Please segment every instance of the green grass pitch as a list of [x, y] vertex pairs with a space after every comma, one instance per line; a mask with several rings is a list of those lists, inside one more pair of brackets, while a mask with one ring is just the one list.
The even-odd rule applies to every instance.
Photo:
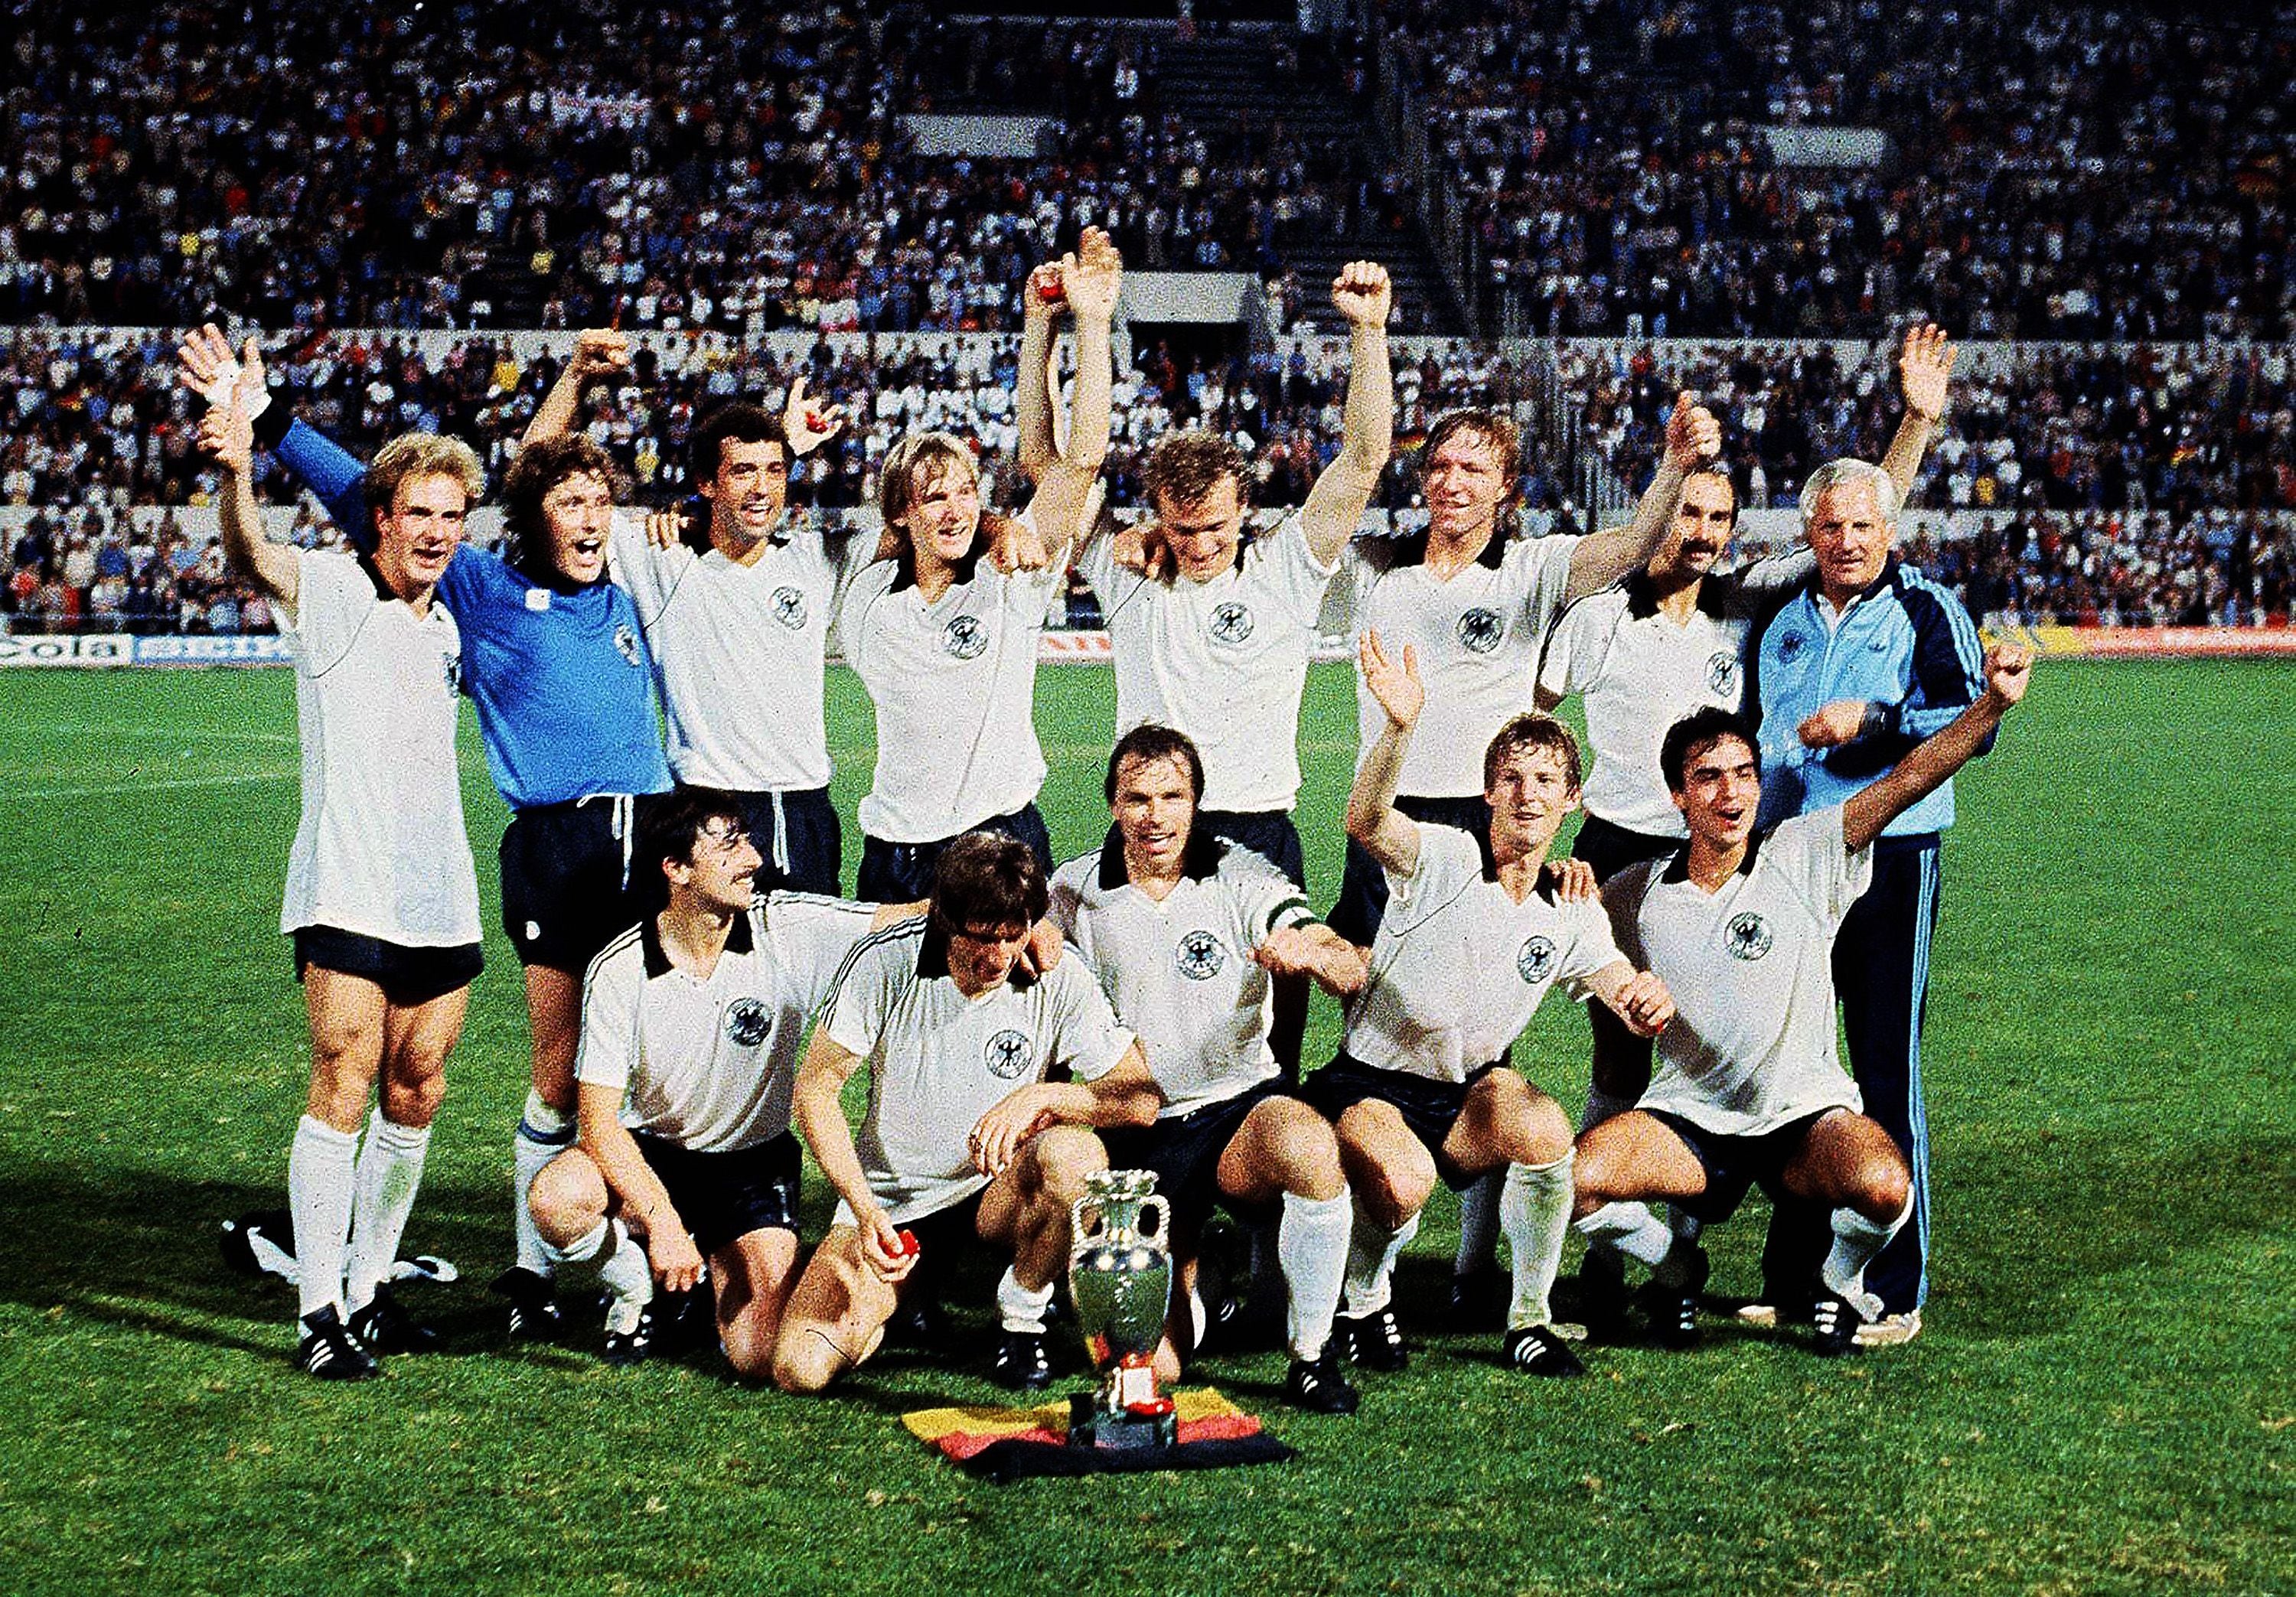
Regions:
[[[216, 1222], [280, 1196], [306, 1069], [303, 1024], [275, 915], [296, 803], [292, 684], [285, 672], [6, 676], [0, 1011], [0, 1590], [18, 1593], [1261, 1592], [2292, 1593], [2296, 1584], [2296, 1029], [2289, 768], [2296, 669], [2276, 664], [2048, 664], [1995, 754], [1963, 780], [1935, 975], [1928, 1056], [1939, 1236], [1931, 1329], [1909, 1348], [1826, 1364], [1792, 1341], [1720, 1329], [1693, 1355], [1598, 1349], [1591, 1380], [1535, 1388], [1494, 1365], [1495, 1339], [1426, 1334], [1406, 1376], [1366, 1379], [1360, 1417], [1303, 1418], [1277, 1404], [1278, 1355], [1209, 1361], [1197, 1372], [1265, 1416], [1300, 1458], [1259, 1470], [997, 1486], [971, 1482], [898, 1429], [903, 1409], [994, 1396], [966, 1367], [890, 1357], [829, 1402], [736, 1388], [704, 1361], [612, 1372], [581, 1348], [505, 1354], [482, 1282], [507, 1257], [507, 1146], [527, 1075], [516, 962], [494, 931], [408, 1246], [456, 1259], [465, 1283], [419, 1291], [457, 1348], [357, 1389], [324, 1389], [288, 1370], [290, 1297], [221, 1272]], [[1065, 852], [1095, 842], [1113, 690], [1104, 669], [1064, 667], [1040, 678], [1052, 833]], [[1353, 715], [1345, 670], [1320, 667], [1309, 687], [1305, 834], [1318, 895], [1334, 890]], [[1517, 1056], [1574, 1110], [1584, 1088], [1584, 1019], [1552, 1003]], [[489, 924], [501, 810], [466, 721], [463, 767]], [[871, 723], [853, 680], [832, 680], [845, 815], [866, 778]], [[1455, 1210], [1442, 1197], [1403, 1269], [1402, 1307], [1439, 1299]], [[1750, 1287], [1759, 1212], [1718, 1236], [1718, 1289]], [[1328, 1049], [1333, 1014], [1319, 1005], [1310, 1047]]]

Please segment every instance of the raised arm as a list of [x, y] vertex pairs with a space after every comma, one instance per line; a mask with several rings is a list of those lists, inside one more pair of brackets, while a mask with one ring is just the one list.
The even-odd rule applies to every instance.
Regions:
[[649, 1262], [665, 1291], [687, 1291], [698, 1282], [703, 1258], [660, 1178], [646, 1161], [629, 1130], [619, 1121], [625, 1090], [586, 1082], [578, 1086], [577, 1132], [578, 1144], [598, 1167], [622, 1214], [634, 1219], [644, 1231]]
[[1939, 426], [1957, 351], [1947, 335], [1934, 324], [1923, 324], [1907, 331], [1899, 356], [1899, 377], [1906, 411], [1881, 465], [1897, 487], [1901, 503], [1908, 502], [1919, 465]]
[[1337, 560], [1359, 528], [1365, 510], [1376, 492], [1392, 448], [1394, 396], [1387, 328], [1392, 291], [1385, 268], [1369, 261], [1349, 262], [1332, 284], [1332, 301], [1349, 324], [1350, 360], [1341, 452], [1318, 477], [1301, 511], [1302, 528], [1318, 564], [1328, 567]]
[[[1033, 269], [1023, 286], [1023, 337], [1019, 360], [1015, 412], [1019, 463], [1031, 485], [1040, 484], [1060, 455], [1052, 411], [1054, 333], [1063, 295], [1058, 262], [1046, 262]], [[1097, 230], [1086, 229], [1079, 251], [1094, 252]]]
[[1418, 824], [1397, 808], [1394, 802], [1404, 754], [1426, 697], [1414, 646], [1405, 645], [1399, 665], [1389, 659], [1374, 631], [1366, 631], [1359, 646], [1359, 663], [1365, 683], [1386, 713], [1388, 722], [1358, 769], [1348, 802], [1345, 824], [1348, 834], [1386, 870], [1404, 877], [1415, 870], [1421, 840]]
[[296, 551], [270, 541], [263, 529], [252, 487], [253, 430], [247, 417], [244, 394], [234, 387], [223, 409], [211, 409], [201, 424], [200, 445], [214, 458], [221, 474], [218, 514], [223, 544], [230, 566], [292, 610], [299, 594], [299, 568]]
[[376, 536], [363, 494], [366, 466], [332, 439], [293, 417], [283, 405], [276, 405], [267, 388], [266, 371], [257, 340], [250, 335], [236, 356], [219, 329], [210, 323], [185, 337], [177, 350], [178, 381], [207, 401], [212, 414], [228, 406], [234, 393], [242, 402], [255, 443], [268, 450], [318, 497], [330, 518], [359, 551], [372, 551]]
[[1112, 247], [1088, 258], [1071, 254], [1060, 262], [1062, 288], [1075, 322], [1077, 366], [1066, 446], [1046, 472], [1031, 503], [1032, 519], [1056, 569], [1063, 568], [1104, 459], [1109, 441], [1112, 381], [1111, 325], [1121, 283], [1121, 264]]
[[572, 431], [578, 418], [581, 396], [592, 382], [630, 369], [631, 359], [627, 337], [618, 330], [589, 329], [578, 333], [571, 356], [522, 435], [521, 447]]
[[1866, 848], [1882, 834], [1890, 822], [1944, 782], [1989, 744], [2005, 713], [2021, 700], [2030, 683], [2033, 655], [2028, 649], [2005, 643], [1993, 645], [1984, 658], [1985, 691], [1950, 723], [1913, 749], [1885, 775], [1853, 795], [1842, 807], [1845, 843], [1852, 852]]
[[1652, 479], [1627, 526], [1582, 537], [1572, 553], [1566, 602], [1608, 587], [1648, 564], [1678, 509], [1685, 479], [1701, 462], [1719, 456], [1720, 425], [1687, 389], [1680, 393], [1668, 423], [1664, 451]]

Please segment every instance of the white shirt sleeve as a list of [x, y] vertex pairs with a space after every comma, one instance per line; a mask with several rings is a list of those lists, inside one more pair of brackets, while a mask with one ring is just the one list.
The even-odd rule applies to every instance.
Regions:
[[1240, 861], [1233, 849], [1222, 862], [1221, 873], [1230, 880], [1254, 947], [1265, 940], [1270, 930], [1316, 924], [1320, 921], [1298, 887], [1255, 855]]
[[641, 1054], [641, 1014], [645, 964], [636, 938], [629, 944], [593, 963], [585, 987], [575, 1072], [578, 1083], [626, 1092]]
[[1579, 540], [1577, 536], [1556, 535], [1514, 540], [1503, 560], [1512, 586], [1519, 588], [1521, 612], [1535, 636], [1543, 637], [1562, 610], [1569, 586], [1572, 554]]
[[1592, 901], [1562, 906], [1572, 930], [1557, 979], [1576, 999], [1586, 997], [1587, 979], [1625, 958], [1613, 937], [1611, 921], [1601, 902]]
[[1065, 1066], [1075, 1080], [1090, 1083], [1119, 1066], [1136, 1040], [1134, 1035], [1119, 1023], [1095, 976], [1080, 957], [1065, 960], [1042, 979], [1046, 985], [1046, 1015], [1052, 1028], [1047, 1047], [1050, 1063]]
[[1256, 541], [1247, 557], [1257, 561], [1259, 579], [1289, 615], [1303, 627], [1313, 629], [1320, 617], [1325, 595], [1339, 569], [1338, 561], [1329, 567], [1317, 564], [1300, 514], [1294, 512], [1267, 536]]
[[875, 906], [806, 895], [775, 892], [766, 900], [764, 932], [783, 966], [795, 978], [806, 1012], [816, 1012], [830, 995], [838, 974], [855, 947], [871, 933]]
[[1058, 869], [1048, 885], [1048, 917], [1070, 944], [1078, 943], [1082, 897], [1091, 873], [1097, 871], [1100, 856], [1095, 852], [1071, 861]]
[[865, 1058], [870, 1055], [882, 1035], [892, 1009], [899, 968], [916, 955], [916, 940], [904, 937], [861, 948], [846, 964], [819, 1025], [832, 1041], [852, 1054]]
[[1648, 965], [1639, 933], [1639, 911], [1652, 882], [1667, 864], [1664, 859], [1634, 864], [1615, 873], [1601, 889], [1601, 901], [1608, 919], [1612, 938], [1620, 953], [1642, 970]]
[[1606, 594], [1590, 596], [1568, 609], [1557, 622], [1546, 644], [1538, 677], [1538, 690], [1558, 701], [1574, 693], [1585, 693], [1599, 678], [1620, 619], [1620, 612]]
[[372, 599], [372, 582], [354, 557], [329, 551], [304, 550], [297, 552], [297, 593], [292, 605], [282, 603], [279, 613], [283, 634], [290, 637], [310, 673], [322, 672], [344, 653], [355, 637], [359, 610]]
[[1390, 914], [1398, 908], [1416, 918], [1440, 904], [1481, 872], [1481, 856], [1475, 838], [1462, 830], [1419, 821], [1420, 846], [1412, 872], [1406, 878], [1387, 872], [1390, 895]]
[[1842, 807], [1834, 806], [1783, 822], [1761, 844], [1762, 857], [1773, 858], [1806, 904], [1828, 925], [1838, 927], [1856, 901], [1872, 883], [1873, 847], [1852, 852], [1847, 848]]

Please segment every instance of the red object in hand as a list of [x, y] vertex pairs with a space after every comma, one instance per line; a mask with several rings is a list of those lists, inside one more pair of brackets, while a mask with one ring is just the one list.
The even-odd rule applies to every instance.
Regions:
[[1040, 280], [1037, 287], [1037, 298], [1047, 305], [1062, 302], [1065, 298], [1064, 287], [1057, 276]]
[[899, 1251], [903, 1257], [915, 1257], [921, 1252], [921, 1246], [913, 1230], [903, 1228], [898, 1232]]
[[816, 411], [809, 410], [805, 413], [804, 420], [808, 431], [822, 431], [826, 430], [828, 424], [824, 415]]

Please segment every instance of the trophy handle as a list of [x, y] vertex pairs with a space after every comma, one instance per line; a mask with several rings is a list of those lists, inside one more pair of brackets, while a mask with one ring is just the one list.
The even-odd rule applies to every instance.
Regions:
[[[1094, 1195], [1088, 1193], [1075, 1200], [1071, 1207], [1071, 1244], [1080, 1243], [1105, 1229], [1105, 1216]], [[1086, 1216], [1088, 1212], [1095, 1216], [1095, 1224], [1087, 1226]]]
[[1169, 1206], [1166, 1197], [1160, 1194], [1152, 1194], [1140, 1200], [1140, 1209], [1143, 1219], [1152, 1211], [1156, 1219], [1152, 1230], [1144, 1224], [1137, 1227], [1141, 1234], [1168, 1241], [1169, 1229]]

